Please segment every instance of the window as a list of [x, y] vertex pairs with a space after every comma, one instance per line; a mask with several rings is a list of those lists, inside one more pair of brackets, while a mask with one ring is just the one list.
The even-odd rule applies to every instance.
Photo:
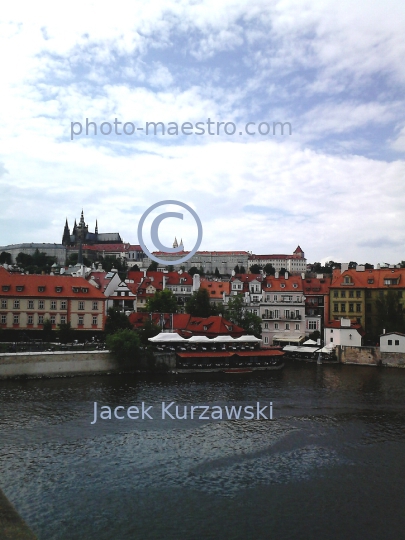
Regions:
[[298, 288], [298, 284], [296, 283], [294, 283], [293, 286], [293, 288]]
[[66, 317], [67, 316], [63, 315], [61, 317], [61, 324], [66, 324]]
[[19, 315], [14, 315], [13, 318], [13, 324], [19, 324]]
[[398, 346], [399, 344], [399, 340], [395, 340], [395, 345]]
[[330, 340], [331, 344], [333, 342], [333, 338], [331, 336]]
[[89, 289], [87, 288], [82, 288], [82, 292], [84, 293], [88, 293]]
[[3, 285], [2, 288], [3, 291], [6, 292], [10, 290], [10, 286], [7, 285]]
[[92, 323], [93, 325], [97, 325], [98, 321], [98, 317], [97, 316], [93, 316], [92, 319]]
[[2, 316], [1, 314], [1, 324], [6, 324], [7, 320], [7, 316], [3, 314]]
[[274, 325], [274, 329], [277, 330], [279, 329], [279, 323], [275, 323]]
[[65, 301], [61, 301], [61, 309], [64, 310], [67, 308], [67, 302]]
[[56, 317], [55, 315], [51, 315], [50, 320], [51, 324], [54, 325], [56, 324]]
[[361, 291], [357, 290], [356, 293], [356, 298], [360, 298], [361, 296]]
[[345, 276], [344, 281], [345, 284], [349, 284], [350, 282], [350, 276]]
[[290, 324], [288, 323], [286, 323], [285, 328], [286, 330], [290, 330]]
[[337, 298], [338, 296], [338, 292], [336, 289], [334, 292], [334, 297]]
[[311, 319], [308, 323], [308, 329], [311, 330], [316, 330], [317, 328], [317, 321], [311, 321]]
[[342, 303], [341, 306], [341, 312], [345, 312], [345, 307], [346, 307], [344, 303]]
[[3, 299], [1, 301], [1, 308], [3, 309], [7, 309], [7, 300]]
[[264, 329], [268, 329], [269, 327], [268, 323], [265, 323], [264, 325]]
[[72, 287], [72, 289], [74, 293], [78, 293], [79, 292], [79, 288], [77, 287]]
[[13, 307], [15, 309], [19, 309], [20, 307], [20, 300], [14, 300]]
[[341, 298], [345, 298], [346, 296], [346, 291], [342, 290], [341, 293]]
[[78, 324], [79, 326], [84, 324], [84, 318], [83, 316], [79, 316], [78, 319]]
[[351, 290], [349, 292], [349, 297], [352, 298], [354, 297], [354, 292], [355, 291]]
[[44, 320], [44, 316], [43, 315], [39, 315], [38, 320], [38, 324], [41, 325], [42, 325]]
[[274, 295], [274, 301], [277, 302], [278, 300], [278, 296], [276, 295]]
[[349, 312], [353, 312], [354, 310], [354, 305], [353, 303], [349, 303]]
[[356, 312], [361, 312], [361, 304], [357, 303], [359, 304], [356, 304]]
[[33, 300], [29, 300], [28, 303], [28, 309], [34, 309], [34, 302]]
[[43, 286], [39, 286], [38, 288], [38, 292], [45, 292], [45, 287]]
[[334, 307], [333, 311], [339, 311], [338, 307], [338, 303], [334, 303]]
[[264, 343], [267, 344], [269, 343], [269, 338], [267, 337], [264, 338]]
[[22, 292], [24, 289], [24, 287], [22, 286], [16, 286], [16, 291], [18, 292]]
[[32, 325], [33, 323], [33, 315], [28, 315], [27, 323], [28, 325]]
[[44, 302], [43, 300], [39, 300], [38, 304], [38, 308], [40, 309], [44, 309]]
[[300, 330], [300, 324], [295, 324], [295, 330]]
[[80, 310], [84, 310], [84, 301], [79, 301], [78, 305], [78, 309]]
[[388, 345], [392, 345], [392, 340], [388, 340]]
[[57, 287], [56, 286], [55, 291], [58, 293], [62, 292], [62, 287]]
[[56, 301], [51, 301], [51, 309], [54, 310], [57, 308], [56, 305]]
[[332, 330], [331, 328], [330, 333], [333, 333], [333, 329]]

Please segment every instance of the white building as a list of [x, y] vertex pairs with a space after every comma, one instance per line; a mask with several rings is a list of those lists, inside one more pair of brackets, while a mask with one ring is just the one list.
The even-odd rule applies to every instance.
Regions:
[[384, 334], [380, 336], [380, 352], [386, 352], [405, 353], [405, 334], [397, 332], [392, 332], [390, 333]]
[[358, 347], [362, 346], [362, 339], [365, 333], [359, 323], [352, 323], [350, 319], [341, 318], [340, 320], [325, 323], [324, 334], [324, 345], [326, 346], [330, 345], [337, 346], [337, 345]]
[[260, 265], [258, 266], [263, 267], [267, 264], [270, 263], [276, 271], [281, 271], [283, 268], [291, 274], [296, 274], [306, 272], [307, 266], [307, 261], [304, 256], [304, 253], [298, 245], [292, 255], [283, 255], [279, 254], [271, 255], [256, 255], [252, 254], [249, 258], [249, 267], [255, 264]]

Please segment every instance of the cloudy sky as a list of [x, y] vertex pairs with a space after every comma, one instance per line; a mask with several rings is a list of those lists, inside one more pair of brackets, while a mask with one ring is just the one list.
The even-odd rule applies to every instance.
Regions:
[[[141, 215], [154, 203], [170, 198], [191, 205], [201, 218], [204, 231], [202, 250], [248, 250], [258, 254], [291, 253], [299, 243], [310, 262], [324, 260], [396, 263], [405, 259], [405, 66], [405, 12], [402, 0], [340, 0], [189, 0], [63, 1], [10, 2], [1, 7], [0, 49], [1, 53], [0, 245], [23, 242], [60, 242], [66, 216], [71, 226], [82, 210], [92, 231], [97, 217], [100, 232], [120, 232], [124, 240], [138, 244], [137, 227]], [[176, 236], [182, 237], [186, 250], [194, 247], [195, 227], [186, 220], [169, 219], [161, 227], [161, 240], [167, 244]], [[180, 134], [145, 134], [146, 122], [178, 123]], [[205, 133], [182, 134], [181, 124], [204, 122]], [[99, 130], [102, 122], [123, 122], [116, 131], [104, 136]], [[71, 137], [71, 121], [83, 124], [82, 134]], [[97, 125], [97, 134], [86, 135], [86, 118]], [[273, 129], [273, 122], [290, 122], [291, 134], [288, 129]], [[121, 133], [125, 122], [128, 132], [135, 125], [134, 135]], [[207, 120], [214, 122], [209, 136]]]

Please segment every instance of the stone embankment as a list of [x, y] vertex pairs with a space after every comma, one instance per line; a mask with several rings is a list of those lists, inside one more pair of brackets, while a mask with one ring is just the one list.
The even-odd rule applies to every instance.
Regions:
[[360, 347], [338, 346], [337, 349], [337, 357], [339, 362], [345, 364], [376, 366], [397, 367], [405, 367], [405, 354], [401, 353], [381, 352], [380, 347]]

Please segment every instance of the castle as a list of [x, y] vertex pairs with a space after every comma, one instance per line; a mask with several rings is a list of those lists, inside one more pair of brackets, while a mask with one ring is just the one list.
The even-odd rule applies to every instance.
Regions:
[[67, 218], [66, 219], [62, 240], [62, 244], [67, 247], [79, 247], [80, 244], [92, 245], [99, 244], [124, 244], [119, 233], [99, 233], [97, 219], [94, 233], [89, 232], [89, 227], [85, 224], [83, 211], [82, 209], [80, 221], [78, 226], [75, 219], [73, 230], [71, 234]]

